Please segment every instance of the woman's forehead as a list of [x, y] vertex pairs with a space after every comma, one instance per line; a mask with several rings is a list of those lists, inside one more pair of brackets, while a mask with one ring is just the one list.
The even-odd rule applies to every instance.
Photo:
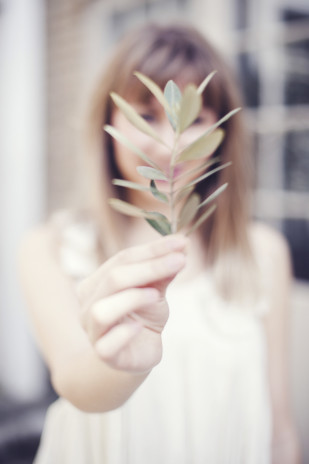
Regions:
[[[205, 76], [204, 75], [202, 79], [197, 73], [191, 72], [185, 72], [180, 75], [170, 75], [164, 78], [162, 76], [158, 77], [154, 76], [150, 76], [149, 74], [145, 73], [145, 75], [153, 80], [161, 89], [163, 92], [166, 85], [169, 80], [173, 80], [182, 92], [188, 84], [194, 84], [197, 86], [200, 84]], [[146, 103], [153, 104], [155, 103], [155, 99], [149, 89], [139, 81], [137, 77], [133, 75], [133, 78], [129, 80], [124, 90], [123, 95], [126, 99], [130, 100], [134, 100]]]
[[[127, 100], [146, 103], [151, 100], [152, 96], [151, 92], [140, 81], [134, 74], [135, 71], [139, 71], [151, 79], [163, 90], [168, 81], [172, 80], [183, 90], [187, 84], [192, 83], [198, 86], [205, 78], [210, 73], [214, 70], [208, 60], [203, 60], [199, 59], [188, 61], [182, 56], [178, 56], [170, 61], [167, 60], [167, 56], [161, 55], [154, 60], [148, 59], [137, 62], [132, 62], [126, 71], [118, 81], [121, 88], [117, 84], [114, 90]], [[218, 82], [210, 84], [203, 96], [203, 104], [214, 108], [220, 113], [218, 94]]]

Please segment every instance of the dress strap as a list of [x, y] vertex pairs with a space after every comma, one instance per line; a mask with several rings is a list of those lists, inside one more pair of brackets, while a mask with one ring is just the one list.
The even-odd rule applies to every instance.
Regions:
[[86, 277], [99, 266], [98, 249], [98, 233], [94, 223], [90, 218], [84, 215], [69, 211], [59, 211], [51, 216], [50, 221], [55, 233], [56, 243], [56, 249], [61, 266], [65, 273], [75, 280], [78, 281]]

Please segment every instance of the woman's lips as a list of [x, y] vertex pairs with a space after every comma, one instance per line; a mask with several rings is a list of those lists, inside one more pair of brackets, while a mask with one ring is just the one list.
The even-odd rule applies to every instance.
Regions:
[[[181, 181], [180, 176], [185, 172], [180, 167], [176, 166], [173, 171], [173, 175], [172, 178], [174, 183], [174, 187], [178, 187], [181, 185]], [[170, 189], [170, 184], [169, 180], [159, 180], [159, 179], [155, 181], [157, 185], [161, 190], [165, 191]], [[168, 170], [166, 171], [168, 179], [170, 179], [170, 175]], [[178, 179], [179, 177], [179, 181]], [[180, 181], [180, 185], [179, 183]]]
[[[173, 179], [177, 179], [176, 178], [183, 173], [183, 169], [179, 166], [175, 166], [173, 169], [173, 176], [172, 174]], [[169, 166], [166, 168], [161, 167], [162, 172], [164, 172], [168, 179], [171, 175], [170, 171], [170, 168]], [[157, 180], [156, 182], [166, 182], [168, 181], [162, 180]]]
[[175, 180], [178, 176], [179, 178], [180, 173], [181, 175], [183, 171], [181, 168], [182, 167], [176, 166], [174, 169], [173, 173], [173, 177]]

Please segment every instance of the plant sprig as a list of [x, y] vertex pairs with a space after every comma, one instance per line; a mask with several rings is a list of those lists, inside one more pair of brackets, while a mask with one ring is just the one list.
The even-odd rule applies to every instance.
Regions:
[[[238, 112], [240, 108], [232, 110], [210, 127], [200, 136], [183, 149], [179, 149], [179, 140], [182, 133], [191, 126], [199, 115], [202, 107], [202, 94], [216, 72], [212, 71], [199, 86], [189, 83], [182, 92], [173, 80], [168, 81], [163, 91], [153, 80], [138, 71], [133, 74], [145, 85], [155, 98], [162, 105], [174, 132], [173, 146], [169, 146], [145, 119], [125, 100], [113, 91], [110, 95], [113, 101], [129, 122], [136, 128], [166, 147], [170, 152], [170, 162], [168, 172], [164, 172], [150, 157], [113, 126], [109, 125], [104, 126], [105, 131], [115, 139], [137, 155], [146, 165], [136, 167], [138, 173], [149, 181], [149, 186], [122, 179], [113, 179], [113, 184], [120, 187], [147, 192], [158, 200], [158, 204], [163, 203], [168, 204], [169, 217], [157, 211], [147, 211], [120, 199], [114, 198], [109, 199], [109, 203], [115, 210], [126, 215], [143, 218], [156, 230], [162, 235], [170, 234], [186, 229], [187, 235], [197, 229], [214, 211], [216, 206], [213, 202], [227, 187], [227, 183], [220, 186], [206, 198], [202, 199], [199, 194], [195, 192], [195, 186], [216, 172], [232, 164], [227, 162], [214, 168], [210, 167], [218, 162], [218, 158], [211, 157], [199, 166], [185, 171], [175, 178], [174, 174], [176, 166], [181, 163], [206, 158], [215, 152], [221, 143], [225, 134], [220, 125]], [[167, 182], [169, 186], [168, 193], [160, 191], [156, 183], [159, 179]], [[180, 178], [184, 179], [187, 175], [191, 180], [180, 187], [176, 185]]]

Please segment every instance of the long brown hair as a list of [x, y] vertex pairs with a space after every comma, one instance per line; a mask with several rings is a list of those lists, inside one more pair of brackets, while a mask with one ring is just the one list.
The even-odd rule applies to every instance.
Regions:
[[[114, 161], [112, 140], [103, 130], [103, 126], [110, 123], [113, 108], [109, 93], [114, 91], [128, 99], [146, 99], [145, 90], [133, 73], [139, 71], [147, 75], [163, 88], [169, 79], [199, 84], [212, 70], [218, 70], [204, 93], [204, 105], [213, 109], [219, 118], [242, 104], [231, 70], [216, 51], [200, 32], [189, 26], [180, 24], [166, 25], [147, 24], [128, 35], [119, 43], [110, 62], [106, 65], [93, 96], [87, 130], [88, 148], [93, 170], [94, 202], [103, 238], [102, 246], [106, 256], [115, 252], [122, 245], [122, 231], [120, 215], [111, 211], [107, 204], [107, 198], [120, 195], [111, 183], [111, 178], [120, 176]], [[216, 279], [223, 295], [229, 296], [238, 291], [239, 284], [248, 286], [245, 280], [248, 275], [248, 265], [253, 264], [248, 235], [248, 221], [249, 213], [248, 202], [251, 173], [250, 158], [242, 114], [237, 114], [222, 126], [226, 133], [224, 141], [217, 151], [222, 162], [232, 161], [232, 165], [212, 176], [210, 181], [199, 183], [199, 190], [203, 198], [218, 185], [228, 182], [228, 189], [218, 199], [216, 212], [204, 224], [199, 231], [206, 246], [208, 259], [215, 269]], [[237, 284], [233, 280], [233, 275], [237, 277]]]

